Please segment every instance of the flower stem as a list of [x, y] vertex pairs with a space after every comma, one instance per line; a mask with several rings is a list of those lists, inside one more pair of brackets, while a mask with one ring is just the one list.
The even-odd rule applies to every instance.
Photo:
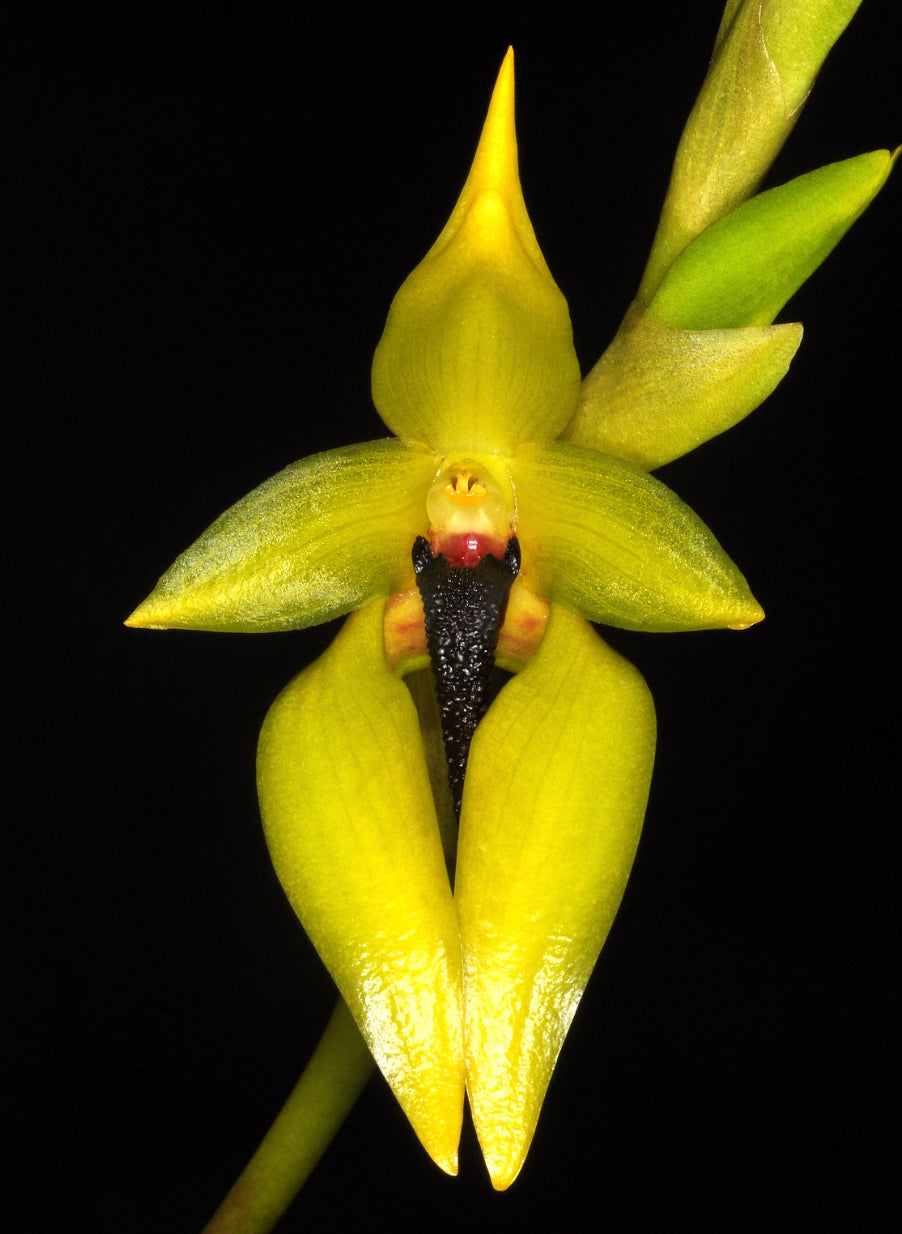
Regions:
[[206, 1227], [202, 1234], [268, 1234], [282, 1216], [318, 1162], [363, 1089], [375, 1066], [371, 1055], [343, 1000], [339, 1000], [309, 1063], [261, 1143]]

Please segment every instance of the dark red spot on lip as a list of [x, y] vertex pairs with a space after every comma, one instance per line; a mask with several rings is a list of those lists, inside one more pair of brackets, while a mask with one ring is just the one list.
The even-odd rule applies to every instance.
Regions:
[[431, 547], [434, 554], [442, 553], [450, 565], [459, 566], [474, 567], [487, 555], [492, 555], [503, 561], [508, 542], [494, 536], [472, 532], [434, 537]]

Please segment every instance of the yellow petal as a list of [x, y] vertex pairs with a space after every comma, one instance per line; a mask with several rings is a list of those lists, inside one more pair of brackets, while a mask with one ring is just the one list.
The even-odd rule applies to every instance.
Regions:
[[338, 617], [372, 598], [414, 585], [409, 553], [415, 536], [426, 531], [425, 496], [437, 470], [434, 456], [394, 440], [384, 440], [328, 451], [293, 464], [258, 487], [219, 517], [161, 578], [153, 592], [125, 623], [131, 626], [239, 632], [262, 632], [305, 627]]
[[349, 618], [332, 647], [280, 694], [265, 720], [259, 744], [258, 785], [265, 833], [276, 872], [297, 915], [336, 982], [374, 1056], [426, 1150], [443, 1170], [455, 1174], [463, 1103], [460, 958], [457, 926], [414, 705], [404, 684], [386, 666], [383, 651], [383, 601], [378, 599]]
[[652, 699], [638, 671], [607, 647], [587, 623], [555, 605], [543, 643], [525, 669], [505, 686], [476, 731], [469, 759], [462, 811], [455, 896], [463, 948], [467, 1089], [477, 1133], [494, 1186], [503, 1190], [514, 1180], [525, 1158], [559, 1049], [626, 887], [642, 823], [653, 761], [655, 726]]
[[739, 570], [701, 519], [666, 486], [633, 464], [583, 447], [557, 441], [544, 446], [523, 447], [510, 465], [518, 504], [518, 536], [522, 550], [521, 580], [532, 592], [558, 602], [590, 620], [622, 628], [660, 632], [731, 627], [744, 628], [761, 620], [764, 614]]
[[460, 450], [507, 454], [521, 441], [552, 439], [559, 434], [575, 410], [579, 389], [579, 371], [566, 302], [554, 282], [535, 239], [519, 184], [515, 130], [513, 57], [510, 51], [502, 65], [472, 169], [451, 218], [427, 256], [406, 280], [396, 296], [374, 358], [372, 385], [374, 402], [385, 423], [402, 438], [426, 443], [439, 454]]
[[611, 345], [585, 379], [579, 410], [563, 435], [565, 440], [616, 456], [651, 470], [679, 457], [732, 426], [762, 403], [784, 376], [802, 338], [800, 324], [735, 329], [689, 330], [667, 325], [637, 303], [633, 305]]

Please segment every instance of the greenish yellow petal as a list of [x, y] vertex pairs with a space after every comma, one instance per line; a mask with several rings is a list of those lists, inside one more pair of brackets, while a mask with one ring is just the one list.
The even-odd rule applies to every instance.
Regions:
[[502, 65], [472, 169], [451, 218], [431, 250], [398, 291], [373, 362], [372, 386], [375, 405], [387, 426], [401, 437], [425, 443], [440, 454], [461, 450], [507, 454], [521, 441], [553, 439], [574, 413], [579, 393], [579, 371], [566, 302], [554, 282], [535, 239], [519, 183], [515, 129], [513, 56], [510, 51]]
[[425, 532], [425, 495], [437, 471], [434, 456], [394, 440], [383, 440], [320, 453], [285, 468], [225, 512], [172, 566], [125, 624], [153, 628], [177, 628], [235, 632], [263, 632], [305, 627], [342, 615], [373, 597], [414, 585], [409, 553], [415, 536]]
[[441, 726], [441, 719], [436, 691], [435, 677], [431, 666], [404, 674], [402, 668], [394, 669], [402, 676], [416, 708], [424, 752], [443, 850], [449, 870], [453, 870], [457, 841], [458, 825], [448, 777], [448, 767]]
[[545, 446], [522, 448], [511, 464], [518, 506], [518, 536], [522, 550], [521, 578], [527, 587], [593, 621], [624, 628], [657, 632], [727, 627], [744, 628], [764, 617], [743, 576], [699, 517], [667, 487], [641, 469], [622, 460], [561, 441]]
[[562, 436], [565, 440], [619, 457], [652, 471], [738, 423], [770, 394], [785, 374], [802, 338], [800, 324], [713, 330], [684, 330], [665, 324], [635, 301], [609, 348], [584, 380], [579, 410]]
[[671, 325], [691, 329], [710, 329], [769, 324], [785, 303], [822, 262], [885, 184], [895, 160], [883, 149], [826, 166], [752, 198], [715, 223], [690, 243], [669, 269], [650, 304], [650, 312]]
[[585, 622], [555, 605], [542, 645], [523, 671], [505, 686], [476, 731], [470, 755], [463, 801], [455, 895], [463, 948], [467, 1089], [476, 1129], [494, 1187], [504, 1189], [514, 1180], [525, 1158], [559, 1049], [625, 890], [641, 828], [653, 762], [655, 726], [652, 698], [639, 673], [608, 647]]
[[860, 0], [728, 0], [709, 70], [681, 137], [669, 187], [649, 262], [638, 295], [647, 303], [673, 260], [696, 235], [752, 194], [791, 131], [827, 53], [857, 10]]
[[457, 926], [414, 705], [405, 685], [386, 666], [383, 649], [383, 601], [377, 599], [348, 619], [330, 650], [292, 681], [273, 704], [262, 729], [258, 754], [258, 785], [264, 829], [276, 872], [291, 904], [339, 988], [375, 1058], [426, 1150], [444, 1170], [455, 1174], [463, 1104], [460, 955]]

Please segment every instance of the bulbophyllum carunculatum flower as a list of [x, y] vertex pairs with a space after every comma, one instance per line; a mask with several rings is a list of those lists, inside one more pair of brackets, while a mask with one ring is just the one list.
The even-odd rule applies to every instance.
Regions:
[[[470, 175], [442, 235], [398, 291], [373, 363], [373, 400], [392, 437], [319, 454], [289, 466], [228, 510], [177, 560], [127, 623], [140, 627], [257, 632], [296, 629], [350, 614], [330, 649], [285, 687], [265, 719], [258, 752], [258, 786], [265, 834], [279, 880], [342, 996], [318, 1050], [252, 1162], [208, 1229], [271, 1229], [355, 1100], [375, 1060], [428, 1154], [453, 1175], [466, 1095], [492, 1184], [506, 1189], [523, 1165], [558, 1052], [626, 887], [646, 804], [655, 744], [654, 704], [639, 673], [608, 646], [590, 623], [654, 632], [751, 627], [764, 616], [741, 573], [702, 521], [650, 472], [735, 424], [766, 398], [785, 374], [802, 337], [800, 324], [773, 324], [779, 311], [881, 189], [893, 162], [887, 150], [845, 159], [758, 194], [755, 189], [787, 136], [825, 55], [858, 7], [852, 0], [729, 0], [702, 91], [685, 128], [647, 269], [614, 341], [582, 380], [567, 307], [537, 244], [518, 179], [512, 52], [502, 64]], [[492, 687], [494, 665], [510, 676]]]

